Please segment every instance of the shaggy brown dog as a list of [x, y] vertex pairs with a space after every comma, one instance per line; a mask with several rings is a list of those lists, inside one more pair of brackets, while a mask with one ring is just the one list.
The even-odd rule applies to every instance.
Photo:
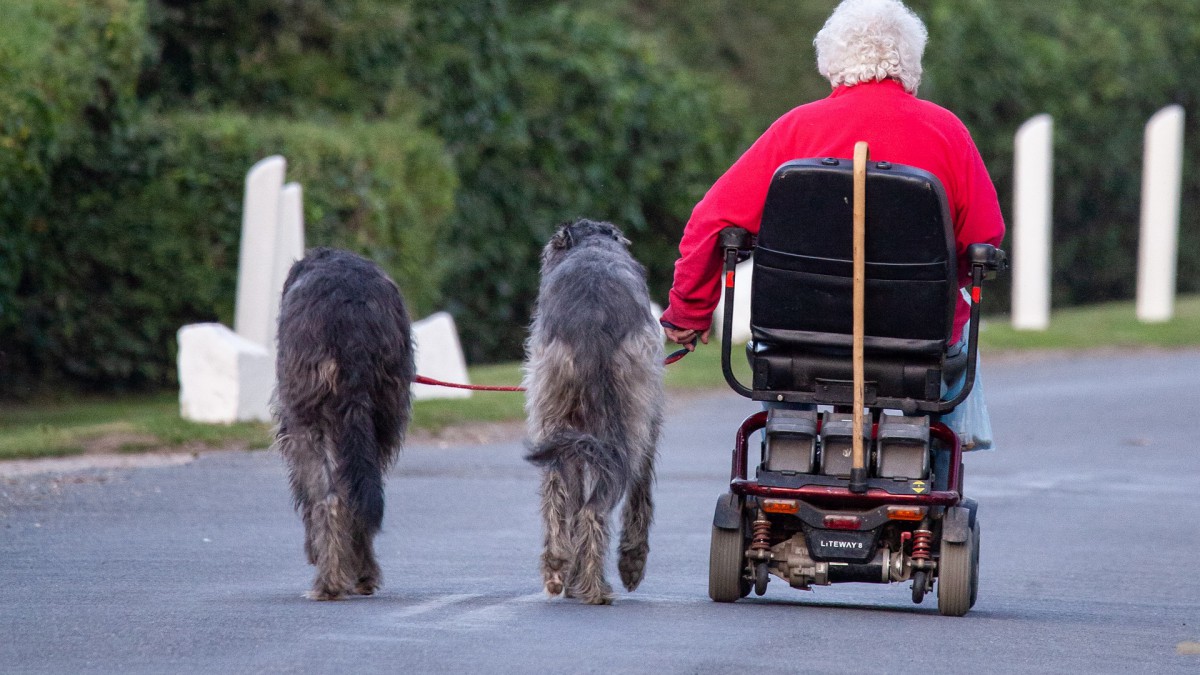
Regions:
[[411, 414], [410, 386], [415, 374], [410, 319], [396, 285], [376, 264], [347, 251], [317, 248], [293, 266], [285, 283], [278, 329], [276, 416], [278, 424], [276, 443], [288, 466], [294, 501], [305, 525], [305, 554], [318, 571], [308, 598], [331, 601], [350, 593], [370, 595], [381, 585], [381, 574], [373, 550], [373, 540], [381, 525], [384, 509], [384, 475], [397, 456]]

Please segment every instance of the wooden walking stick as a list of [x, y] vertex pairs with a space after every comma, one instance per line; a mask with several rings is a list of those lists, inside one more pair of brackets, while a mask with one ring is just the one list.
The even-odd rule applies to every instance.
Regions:
[[865, 452], [862, 434], [864, 422], [864, 337], [865, 291], [865, 221], [866, 175], [869, 152], [868, 144], [863, 140], [855, 144], [853, 162], [853, 269], [852, 273], [853, 317], [852, 365], [853, 371], [853, 425], [852, 464], [849, 488], [851, 492], [864, 493], [868, 490]]

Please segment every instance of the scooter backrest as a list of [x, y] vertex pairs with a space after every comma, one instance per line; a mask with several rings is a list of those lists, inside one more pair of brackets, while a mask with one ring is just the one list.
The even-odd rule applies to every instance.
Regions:
[[[853, 184], [851, 159], [825, 159], [792, 160], [778, 168], [769, 187], [756, 247], [751, 298], [751, 332], [754, 340], [772, 345], [848, 349], [852, 340], [852, 224]], [[957, 267], [952, 225], [944, 189], [938, 179], [927, 171], [903, 165], [872, 161], [868, 166], [866, 196], [865, 352], [942, 355], [949, 340], [958, 290]]]

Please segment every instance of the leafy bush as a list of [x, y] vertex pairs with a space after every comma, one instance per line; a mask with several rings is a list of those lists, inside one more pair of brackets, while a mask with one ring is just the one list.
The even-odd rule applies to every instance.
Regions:
[[168, 107], [233, 108], [254, 113], [283, 113], [298, 117], [339, 115], [380, 116], [411, 109], [413, 102], [397, 85], [403, 80], [400, 58], [409, 25], [408, 2], [369, 0], [207, 0], [196, 2], [151, 1], [149, 15], [154, 57], [142, 75], [140, 89], [143, 97], [157, 98]]
[[460, 328], [469, 360], [479, 361], [518, 357], [536, 295], [539, 252], [558, 223], [581, 216], [615, 221], [634, 242], [634, 253], [650, 269], [653, 292], [665, 298], [678, 239], [687, 214], [728, 160], [736, 133], [722, 124], [720, 90], [684, 69], [609, 19], [559, 8], [517, 16], [503, 0], [416, 3], [409, 70], [412, 86], [429, 101], [428, 120], [454, 152], [461, 183], [447, 240], [462, 248], [452, 259], [444, 294]]
[[40, 285], [40, 271], [46, 265], [69, 265], [73, 262], [45, 258], [45, 247], [56, 223], [47, 217], [47, 209], [69, 199], [73, 187], [55, 183], [57, 164], [67, 158], [101, 156], [110, 145], [122, 143], [134, 112], [134, 84], [140, 66], [144, 36], [144, 2], [137, 0], [49, 0], [40, 3], [0, 2], [0, 78], [0, 368], [0, 392], [28, 389], [47, 360], [46, 351], [53, 341], [29, 315], [31, 305], [44, 301], [53, 313], [55, 305], [68, 300], [61, 290]]
[[[110, 388], [163, 385], [173, 379], [173, 333], [182, 322], [231, 319], [244, 171], [262, 156], [279, 153], [289, 158], [288, 178], [304, 184], [308, 243], [345, 245], [377, 258], [397, 277], [418, 314], [445, 306], [455, 314], [472, 362], [517, 357], [536, 293], [538, 252], [558, 222], [582, 216], [615, 221], [629, 233], [657, 298], [665, 298], [681, 229], [691, 208], [746, 143], [786, 109], [828, 91], [816, 72], [810, 40], [838, 0], [783, 4], [769, 0], [179, 0], [44, 0], [0, 3], [0, 204], [0, 395], [63, 382]], [[1012, 135], [1031, 114], [1050, 112], [1056, 122], [1055, 304], [1087, 302], [1133, 295], [1143, 123], [1158, 107], [1175, 102], [1188, 108], [1185, 158], [1200, 154], [1200, 79], [1200, 6], [1190, 0], [1119, 0], [1000, 4], [983, 0], [909, 0], [931, 29], [922, 94], [956, 111], [973, 131], [1008, 211], [1011, 201]], [[1200, 290], [1200, 175], [1185, 166], [1179, 273], [1180, 291]]]
[[[1199, 84], [1191, 75], [1200, 65], [1200, 7], [1189, 0], [1142, 0], [1098, 3], [1073, 0], [1002, 8], [985, 0], [928, 0], [913, 4], [924, 7], [931, 35], [925, 93], [959, 113], [971, 128], [988, 162], [1006, 210], [1011, 206], [1013, 133], [1030, 116], [1044, 112], [1054, 116], [1054, 263], [1053, 302], [1058, 306], [1134, 297], [1136, 275], [1144, 124], [1155, 111], [1174, 102], [1188, 107], [1185, 136], [1185, 157], [1200, 153]], [[1185, 173], [1180, 245], [1179, 290], [1200, 289], [1200, 215], [1194, 207], [1200, 197], [1200, 173]]]
[[[1200, 5], [1193, 0], [1058, 0], [1054, 2], [1001, 3], [990, 0], [905, 0], [926, 22], [930, 34], [920, 95], [950, 108], [965, 121], [981, 150], [1011, 225], [1013, 136], [1020, 125], [1036, 113], [1051, 113], [1055, 124], [1053, 302], [1059, 306], [1133, 297], [1140, 199], [1142, 136], [1145, 121], [1158, 109], [1173, 102], [1186, 107], [1185, 158], [1200, 156], [1200, 80], [1193, 76], [1200, 64]], [[573, 6], [600, 4], [623, 20], [656, 32], [689, 62], [744, 90], [749, 103], [745, 114], [757, 133], [789, 107], [825, 95], [827, 85], [817, 76], [811, 40], [839, 0], [781, 3], [770, 0], [570, 0]], [[1200, 175], [1186, 158], [1179, 247], [1178, 290], [1200, 290]], [[1001, 283], [986, 305], [992, 308], [1007, 307], [1008, 285]], [[520, 0], [523, 5], [544, 6], [551, 0]]]
[[335, 245], [358, 250], [380, 261], [397, 279], [417, 314], [436, 307], [438, 295], [435, 241], [439, 223], [451, 205], [453, 175], [437, 140], [413, 127], [412, 122], [348, 123], [339, 127], [265, 120], [236, 114], [180, 116], [149, 120], [133, 135], [109, 146], [102, 155], [65, 158], [54, 170], [51, 182], [65, 194], [40, 217], [33, 255], [41, 263], [24, 270], [24, 285], [40, 290], [22, 299], [23, 323], [14, 346], [31, 376], [45, 381], [66, 380], [96, 388], [140, 388], [171, 384], [175, 375], [174, 336], [181, 324], [212, 319], [232, 323], [244, 177], [251, 163], [276, 152], [289, 158], [288, 178], [304, 185], [307, 245]]

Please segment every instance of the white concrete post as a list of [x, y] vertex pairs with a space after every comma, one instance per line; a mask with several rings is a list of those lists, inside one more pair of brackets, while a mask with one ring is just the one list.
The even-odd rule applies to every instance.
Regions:
[[1154, 114], [1145, 127], [1137, 285], [1136, 314], [1140, 322], [1165, 322], [1173, 317], [1175, 290], [1183, 156], [1184, 110], [1180, 105], [1170, 105]]
[[[734, 292], [734, 311], [732, 325], [731, 339], [733, 343], [747, 342], [751, 338], [750, 323], [750, 312], [751, 292], [753, 277], [753, 260], [747, 260], [738, 264], [736, 268], [736, 282]], [[723, 335], [724, 305], [726, 298], [726, 290], [722, 284], [720, 299], [712, 319], [712, 334], [709, 338], [719, 341]]]
[[302, 187], [299, 183], [291, 182], [284, 185], [280, 195], [279, 216], [272, 266], [272, 275], [269, 288], [269, 301], [267, 321], [268, 337], [264, 345], [273, 358], [276, 351], [275, 341], [283, 287], [291, 266], [304, 255], [304, 227]]
[[184, 325], [178, 332], [178, 373], [180, 385], [180, 410], [182, 418], [198, 422], [226, 424], [243, 421], [271, 421], [269, 402], [274, 382], [274, 361], [264, 347], [240, 336], [219, 323]]
[[278, 303], [278, 296], [271, 296], [272, 281], [281, 197], [286, 163], [282, 156], [276, 155], [260, 160], [248, 171], [245, 183], [234, 324], [234, 331], [240, 336], [265, 347], [270, 344], [273, 333], [270, 327], [270, 309], [272, 302]]
[[1015, 134], [1014, 163], [1014, 201], [1012, 326], [1020, 330], [1044, 330], [1049, 326], [1051, 269], [1051, 221], [1053, 188], [1052, 155], [1053, 121], [1049, 114], [1040, 114], [1026, 121]]
[[[466, 363], [452, 316], [446, 312], [439, 312], [413, 323], [412, 329], [415, 351], [414, 357], [417, 374], [446, 382], [469, 384]], [[472, 394], [471, 390], [414, 383], [411, 388], [414, 399], [421, 400], [440, 398], [468, 398]]]

